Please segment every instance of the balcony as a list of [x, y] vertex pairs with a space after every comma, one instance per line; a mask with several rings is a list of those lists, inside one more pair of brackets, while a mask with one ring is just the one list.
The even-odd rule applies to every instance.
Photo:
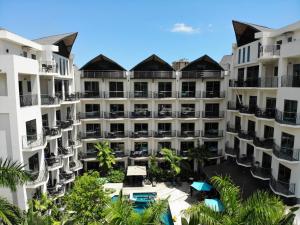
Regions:
[[57, 126], [61, 128], [62, 129], [66, 129], [71, 128], [73, 124], [73, 120], [69, 119], [70, 120], [62, 121], [57, 121]]
[[253, 140], [253, 144], [257, 147], [267, 149], [271, 149], [273, 148], [274, 140], [273, 138], [263, 138], [255, 137]]
[[81, 99], [82, 98], [103, 98], [103, 96], [104, 96], [102, 92], [96, 91], [86, 91], [80, 94]]
[[97, 130], [89, 130], [85, 132], [82, 132], [80, 133], [80, 137], [83, 139], [98, 139], [103, 137], [101, 133], [101, 131]]
[[225, 154], [230, 155], [228, 156], [236, 157], [237, 155], [238, 150], [233, 148], [234, 147], [230, 147], [227, 143], [225, 146]]
[[52, 170], [56, 168], [61, 167], [63, 166], [62, 162], [61, 157], [53, 155], [49, 156], [47, 159], [46, 157], [46, 162], [49, 170]]
[[176, 137], [176, 131], [166, 130], [162, 130], [154, 132], [154, 137], [159, 138], [172, 137]]
[[58, 73], [58, 68], [55, 62], [53, 61], [40, 61], [39, 71], [43, 73]]
[[68, 141], [70, 146], [76, 148], [76, 147], [80, 147], [81, 143], [82, 144], [80, 139], [78, 138], [79, 139], [76, 139], [72, 140], [74, 139], [69, 139]]
[[59, 127], [51, 127], [53, 128], [47, 127], [43, 127], [44, 131], [45, 131], [45, 135], [52, 137], [57, 136], [61, 134], [61, 128]]
[[232, 133], [236, 133], [237, 135], [238, 131], [239, 133], [240, 127], [232, 125], [229, 123], [227, 123], [226, 131]]
[[288, 161], [293, 162], [299, 162], [300, 160], [300, 149], [297, 149], [289, 148], [281, 146], [281, 147], [275, 144], [273, 146], [273, 153], [277, 158]]
[[179, 98], [201, 98], [201, 92], [199, 91], [183, 91], [179, 92]]
[[172, 72], [174, 71], [133, 71], [133, 75], [132, 79], [175, 79], [175, 73]]
[[229, 82], [229, 87], [235, 87], [248, 88], [252, 87], [265, 88], [274, 88], [278, 87], [278, 77], [261, 77], [263, 78], [254, 79], [238, 80], [230, 79]]
[[272, 176], [271, 175], [270, 183], [269, 185], [273, 192], [279, 195], [286, 197], [294, 197], [295, 195], [295, 189], [296, 185], [295, 183], [291, 183], [283, 181], [276, 179]]
[[80, 98], [80, 93], [78, 92], [74, 93], [69, 93], [65, 95], [65, 97], [64, 101], [78, 101]]
[[182, 79], [189, 79], [206, 78], [213, 78], [218, 79], [223, 78], [221, 71], [217, 70], [204, 70], [202, 71], [182, 71], [181, 78]]
[[289, 125], [300, 125], [300, 114], [296, 112], [283, 112], [277, 109], [276, 108], [275, 120], [279, 123]]
[[257, 107], [258, 106], [252, 106], [242, 105], [241, 107], [240, 105], [239, 111], [240, 113], [247, 114], [255, 114]]
[[163, 110], [161, 111], [155, 112], [154, 114], [154, 118], [176, 118], [176, 112], [172, 111]]
[[154, 92], [153, 95], [154, 98], [176, 98], [177, 96], [177, 92], [167, 91], [157, 91], [159, 92]]
[[207, 119], [212, 118], [210, 119], [217, 118], [224, 118], [224, 111], [218, 111], [220, 112], [216, 111], [202, 111], [202, 118], [209, 118]]
[[127, 132], [123, 131], [113, 131], [109, 132], [105, 132], [105, 138], [123, 138], [128, 137], [128, 136]]
[[48, 181], [49, 177], [49, 175], [47, 167], [43, 166], [45, 167], [39, 171], [29, 171], [29, 173], [31, 176], [32, 180], [27, 182], [26, 184], [28, 188], [35, 188], [41, 185], [42, 185]]
[[180, 130], [182, 131], [177, 131], [177, 136], [180, 137], [186, 138], [191, 137], [200, 137], [200, 131], [198, 130]]
[[151, 118], [152, 116], [152, 115], [151, 111], [145, 110], [140, 110], [138, 111], [130, 112], [130, 118]]
[[253, 140], [255, 136], [255, 132], [253, 131], [239, 130], [238, 135], [239, 138], [247, 140]]
[[60, 177], [60, 181], [64, 184], [66, 184], [74, 181], [75, 179], [75, 174], [71, 171], [67, 171], [69, 172], [62, 172], [59, 177]]
[[248, 156], [244, 154], [240, 156], [238, 154], [238, 156], [236, 160], [237, 164], [244, 167], [251, 167], [253, 163], [253, 156]]
[[256, 108], [255, 115], [256, 117], [261, 118], [270, 119], [274, 119], [275, 117], [275, 113], [276, 109], [274, 108], [265, 108], [267, 109]]
[[284, 75], [282, 76], [281, 77], [281, 86], [284, 87], [300, 87], [300, 76], [294, 75]]
[[91, 71], [92, 70], [86, 71], [88, 70], [83, 70], [81, 74], [81, 78], [98, 78], [115, 79], [125, 79], [126, 77], [126, 75], [124, 71], [99, 71], [95, 70]]
[[128, 93], [124, 91], [106, 91], [108, 92], [104, 92], [104, 97], [107, 98], [126, 98], [128, 97]]
[[275, 56], [279, 56], [280, 54], [280, 45], [265, 45], [261, 46], [260, 50], [259, 54], [260, 53], [259, 57], [262, 58], [268, 58], [272, 57], [271, 58]]
[[103, 118], [103, 112], [97, 111], [90, 111], [92, 112], [79, 113], [79, 118], [82, 119], [94, 119]]
[[104, 117], [109, 119], [124, 118], [128, 118], [128, 112], [122, 111], [114, 111], [112, 112], [106, 112], [104, 113]]
[[25, 95], [20, 95], [19, 97], [20, 101], [20, 105], [21, 107], [30, 106], [37, 105], [38, 103], [38, 95], [34, 94], [27, 94]]
[[143, 138], [152, 137], [152, 131], [144, 130], [139, 131], [131, 132], [131, 133], [130, 137], [133, 138]]
[[81, 157], [82, 159], [88, 161], [88, 160], [92, 160], [96, 159], [98, 154], [98, 150], [96, 149], [87, 149], [86, 153], [82, 154]]
[[41, 97], [41, 105], [59, 105], [61, 101], [58, 97], [54, 96], [54, 97], [48, 95], [42, 94]]
[[58, 147], [58, 154], [62, 156], [63, 157], [68, 157], [72, 155], [73, 153], [73, 149], [70, 147]]
[[254, 166], [253, 164], [250, 170], [252, 175], [252, 176], [262, 180], [270, 180], [271, 176], [271, 168], [268, 168], [262, 167], [258, 165], [254, 164]]
[[48, 193], [52, 199], [55, 199], [64, 195], [65, 191], [65, 189], [64, 185], [58, 184], [57, 185], [51, 186], [47, 186], [47, 189]]
[[133, 92], [129, 92], [129, 97], [132, 98], [152, 98], [152, 92], [142, 91], [135, 91]]
[[83, 168], [83, 164], [78, 160], [74, 160], [69, 162], [69, 166], [70, 170], [74, 172], [75, 171], [77, 171]]
[[222, 130], [218, 130], [213, 129], [209, 130], [202, 130], [201, 133], [201, 137], [206, 138], [219, 138], [223, 137], [223, 132]]
[[224, 98], [225, 96], [225, 91], [213, 90], [214, 91], [210, 91], [202, 92], [202, 98]]
[[184, 110], [180, 112], [177, 112], [177, 117], [180, 118], [198, 118], [200, 117], [200, 113], [201, 112], [197, 111]]
[[117, 158], [120, 158], [127, 157], [126, 153], [125, 155], [125, 150], [118, 150], [114, 149], [113, 151], [113, 155]]
[[31, 135], [24, 135], [22, 138], [22, 145], [24, 150], [29, 150], [35, 148], [39, 148], [43, 147], [46, 143], [46, 136], [43, 134], [35, 134]]
[[221, 155], [222, 150], [220, 149], [216, 149], [214, 150], [209, 150], [208, 153], [207, 158], [209, 159], [213, 159], [222, 157], [222, 153]]
[[131, 151], [130, 156], [132, 158], [145, 157], [147, 157], [151, 154], [148, 153], [152, 151], [151, 150], [145, 149], [139, 149], [141, 150], [137, 150]]

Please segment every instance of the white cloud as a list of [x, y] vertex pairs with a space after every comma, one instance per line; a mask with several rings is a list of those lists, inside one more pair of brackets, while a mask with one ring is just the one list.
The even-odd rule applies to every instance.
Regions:
[[199, 32], [199, 28], [195, 28], [191, 26], [187, 25], [184, 23], [176, 23], [173, 25], [173, 29], [172, 27], [171, 32], [182, 33], [187, 33], [192, 34], [190, 33], [195, 33]]

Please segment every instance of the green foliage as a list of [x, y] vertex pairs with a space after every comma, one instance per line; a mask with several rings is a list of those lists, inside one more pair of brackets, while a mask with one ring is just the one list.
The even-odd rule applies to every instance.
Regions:
[[149, 175], [152, 180], [155, 179], [157, 181], [162, 179], [165, 178], [165, 174], [162, 168], [158, 166], [158, 162], [156, 157], [154, 156], [150, 156], [150, 163], [148, 171]]
[[171, 168], [170, 172], [172, 175], [172, 176], [176, 177], [181, 171], [180, 163], [182, 159], [180, 156], [176, 155], [176, 153], [170, 149], [164, 148], [161, 150], [164, 160], [170, 164], [170, 168]]
[[20, 224], [22, 220], [22, 213], [18, 207], [10, 203], [4, 198], [0, 197], [0, 221], [5, 225], [11, 225]]
[[183, 218], [181, 223], [184, 225], [195, 225], [199, 224], [204, 225], [277, 225], [292, 225], [289, 223], [279, 223], [282, 221], [284, 222], [293, 220], [292, 212], [289, 216], [284, 216], [284, 206], [279, 198], [266, 192], [259, 191], [250, 196], [246, 201], [242, 201], [239, 187], [233, 184], [229, 177], [220, 177], [216, 176], [211, 179], [213, 186], [217, 189], [220, 194], [220, 198], [225, 208], [224, 212], [220, 213], [213, 210], [201, 203], [194, 205], [185, 211], [185, 215], [189, 218], [189, 221]]
[[66, 209], [75, 212], [74, 215], [75, 221], [80, 224], [86, 225], [87, 224], [97, 223], [101, 224], [102, 219], [103, 220], [104, 216], [103, 212], [106, 204], [110, 201], [103, 188], [103, 183], [99, 178], [99, 172], [92, 172], [90, 173], [86, 173], [77, 179], [75, 181], [74, 185], [69, 194], [65, 196]]
[[206, 147], [205, 145], [200, 145], [200, 143], [198, 143], [196, 147], [188, 150], [188, 159], [191, 160], [195, 160], [197, 161], [199, 165], [203, 165], [204, 161], [209, 157], [209, 151]]
[[115, 157], [112, 150], [109, 146], [109, 142], [105, 141], [106, 142], [99, 142], [93, 146], [99, 151], [97, 157], [98, 162], [99, 160], [99, 165], [102, 170], [103, 170], [104, 174], [108, 173], [113, 167], [113, 166], [116, 162]]
[[107, 178], [109, 182], [114, 183], [121, 183], [123, 182], [125, 178], [125, 174], [124, 171], [120, 170], [112, 170], [110, 171], [109, 172]]

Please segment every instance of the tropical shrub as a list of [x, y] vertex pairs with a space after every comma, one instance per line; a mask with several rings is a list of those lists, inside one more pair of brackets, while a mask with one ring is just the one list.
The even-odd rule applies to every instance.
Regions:
[[125, 175], [124, 171], [120, 170], [112, 170], [108, 173], [107, 180], [108, 178], [108, 182], [115, 183], [122, 183], [124, 181]]

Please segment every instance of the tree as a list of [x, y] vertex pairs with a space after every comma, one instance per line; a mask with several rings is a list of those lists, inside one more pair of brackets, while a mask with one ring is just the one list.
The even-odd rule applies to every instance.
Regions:
[[144, 224], [161, 225], [161, 216], [167, 211], [168, 207], [168, 199], [163, 200], [159, 200], [150, 204], [148, 208], [147, 208], [142, 212], [137, 212], [135, 211], [132, 203], [126, 198], [122, 194], [120, 191], [119, 198], [115, 202], [111, 202], [108, 206], [105, 211], [106, 215], [105, 220], [105, 225], [139, 225]]
[[155, 179], [156, 181], [161, 178], [162, 178], [163, 174], [163, 172], [162, 168], [158, 166], [158, 162], [156, 157], [154, 156], [150, 156], [150, 163], [148, 171], [151, 182], [153, 182]]
[[112, 150], [109, 146], [109, 142], [105, 141], [106, 142], [99, 142], [93, 146], [99, 151], [97, 157], [97, 158], [99, 162], [99, 165], [105, 175], [113, 168], [113, 166], [116, 162], [115, 157]]
[[193, 148], [188, 150], [188, 159], [196, 161], [198, 166], [200, 165], [201, 169], [203, 166], [204, 162], [209, 156], [209, 152], [206, 146], [204, 145], [200, 145], [199, 141], [197, 145], [195, 148]]
[[100, 224], [103, 220], [104, 216], [103, 212], [106, 205], [110, 200], [104, 190], [103, 185], [103, 181], [99, 178], [99, 173], [94, 171], [90, 173], [85, 173], [80, 177], [75, 180], [74, 185], [69, 194], [66, 195], [64, 199], [66, 206], [66, 210], [74, 212], [74, 218], [77, 223], [85, 225], [86, 224], [93, 224], [91, 223]]
[[[284, 215], [284, 205], [278, 197], [263, 191], [256, 192], [245, 201], [241, 201], [241, 195], [239, 187], [233, 184], [229, 177], [220, 177], [216, 176], [211, 179], [213, 186], [217, 189], [220, 194], [220, 199], [224, 206], [224, 212], [217, 212], [201, 203], [194, 205], [185, 211], [185, 215], [189, 218], [189, 222], [184, 218], [182, 218], [182, 225], [197, 225], [199, 224], [204, 225], [266, 225], [264, 224], [273, 225], [283, 225], [279, 223], [283, 218], [288, 219]], [[288, 225], [288, 223], [284, 224], [284, 225]]]
[[[17, 186], [20, 185], [24, 184], [25, 182], [30, 180], [30, 175], [24, 170], [24, 166], [20, 163], [16, 161], [12, 161], [7, 159], [3, 160], [4, 159], [0, 158], [0, 186], [3, 187], [7, 187], [13, 191], [16, 191]], [[4, 198], [0, 198], [0, 220], [4, 225], [18, 224], [21, 222], [23, 217], [21, 212], [19, 208], [10, 203]]]
[[181, 171], [180, 163], [182, 159], [180, 156], [176, 155], [176, 153], [170, 149], [164, 148], [160, 151], [162, 151], [162, 154], [165, 161], [169, 163], [170, 167], [170, 172], [172, 177], [175, 179], [175, 178]]

